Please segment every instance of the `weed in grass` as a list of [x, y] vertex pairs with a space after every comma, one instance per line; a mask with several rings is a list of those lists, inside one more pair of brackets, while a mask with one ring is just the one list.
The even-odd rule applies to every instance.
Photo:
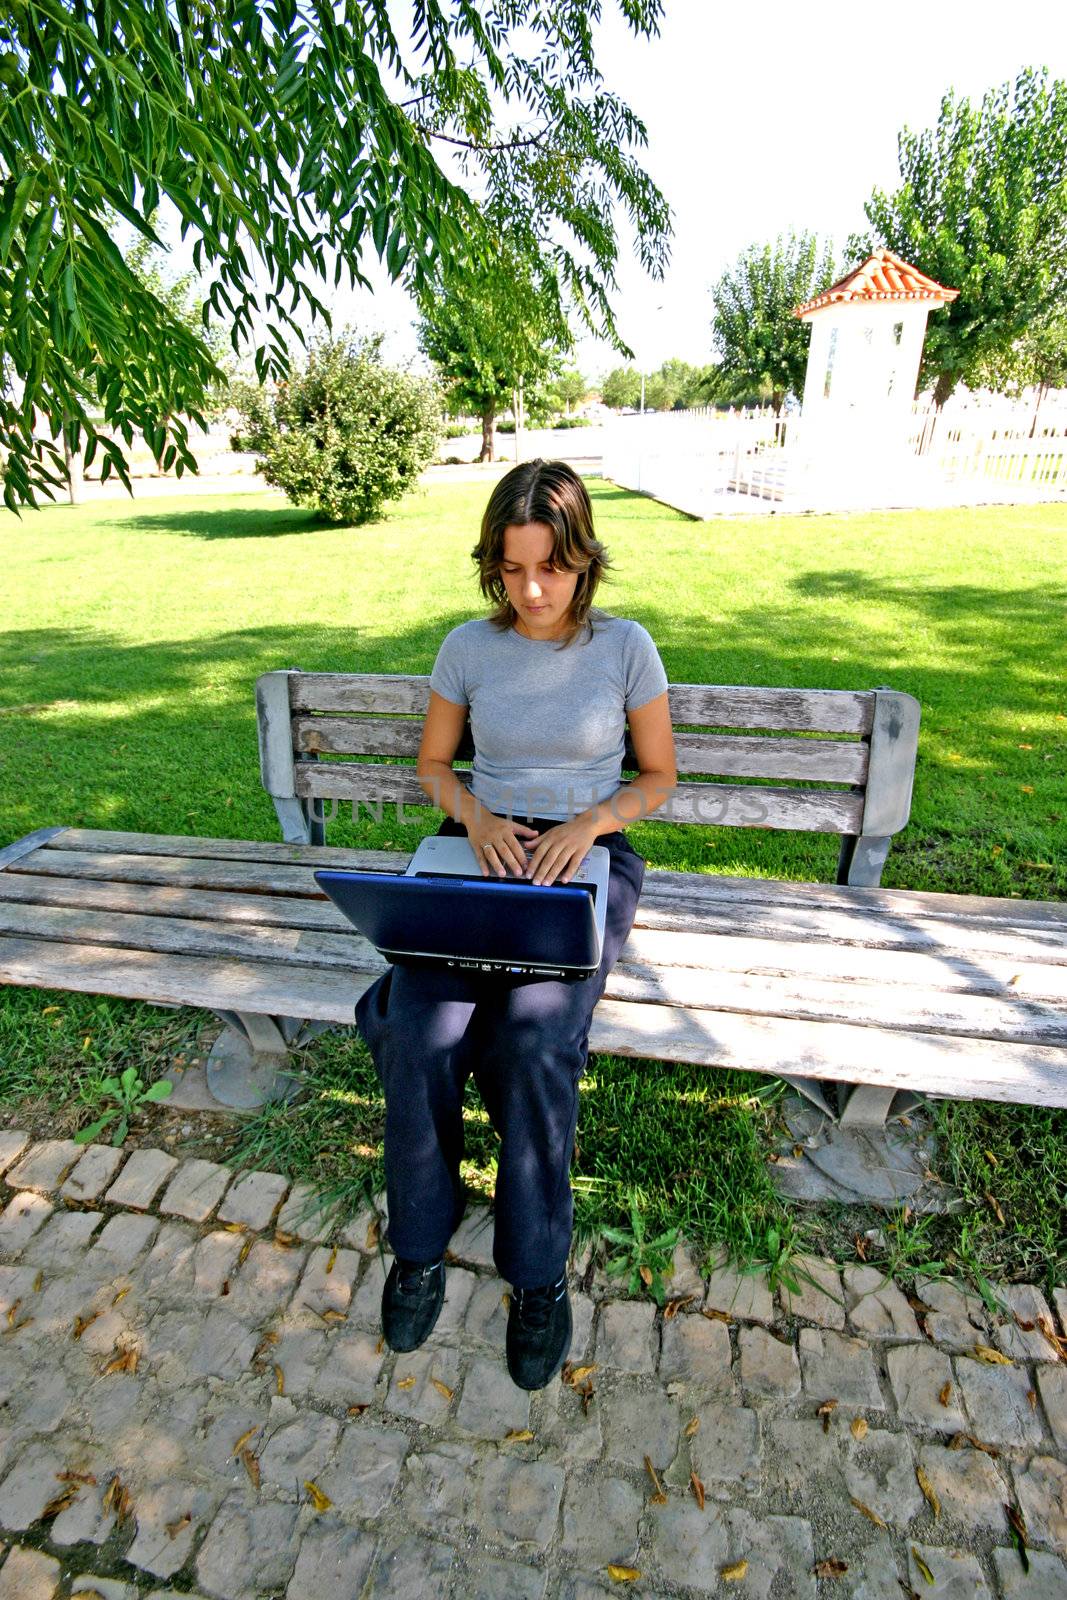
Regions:
[[155, 1103], [170, 1097], [173, 1086], [169, 1080], [159, 1080], [146, 1087], [134, 1066], [128, 1066], [117, 1076], [89, 1076], [79, 1087], [79, 1097], [88, 1105], [94, 1108], [110, 1096], [118, 1101], [118, 1105], [106, 1110], [93, 1123], [74, 1134], [74, 1143], [84, 1143], [96, 1138], [113, 1118], [119, 1118], [111, 1142], [113, 1146], [121, 1146], [127, 1135], [130, 1119], [146, 1102]]
[[627, 1288], [631, 1295], [639, 1294], [642, 1284], [660, 1305], [664, 1304], [663, 1274], [671, 1272], [674, 1249], [679, 1240], [679, 1228], [672, 1227], [653, 1239], [646, 1238], [646, 1227], [637, 1190], [631, 1190], [629, 1197], [630, 1229], [603, 1227], [603, 1236], [618, 1249], [607, 1261], [605, 1270], [610, 1277], [629, 1274]]

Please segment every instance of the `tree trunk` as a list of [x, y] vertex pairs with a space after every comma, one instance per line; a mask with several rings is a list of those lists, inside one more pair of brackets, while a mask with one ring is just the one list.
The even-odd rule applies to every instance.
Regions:
[[944, 405], [955, 389], [957, 381], [956, 375], [950, 372], [941, 372], [937, 378], [934, 390], [934, 403], [937, 410], [942, 409]]
[[486, 461], [491, 463], [494, 459], [494, 443], [495, 401], [491, 401], [482, 412], [482, 444], [481, 451], [477, 459], [481, 462]]
[[1042, 404], [1048, 392], [1049, 386], [1048, 382], [1042, 380], [1038, 386], [1037, 398], [1030, 430], [1029, 437], [1033, 440], [1036, 432], [1039, 412]]
[[68, 483], [69, 502], [72, 506], [82, 504], [83, 494], [83, 461], [81, 449], [76, 452], [71, 450], [64, 425], [63, 432], [63, 444], [65, 464]]

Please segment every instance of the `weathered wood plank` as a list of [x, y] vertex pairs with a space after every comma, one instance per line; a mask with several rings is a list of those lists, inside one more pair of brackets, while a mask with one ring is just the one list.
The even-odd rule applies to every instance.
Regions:
[[364, 870], [403, 870], [411, 857], [412, 851], [343, 848], [262, 841], [221, 839], [199, 836], [156, 835], [147, 833], [70, 828], [63, 830], [63, 838], [51, 842], [54, 846], [84, 852], [243, 861], [251, 863], [286, 864]]
[[[1067, 1076], [1063, 1049], [1047, 1045], [1007, 1043], [829, 1023], [788, 1020], [604, 999], [595, 1010], [589, 1039], [592, 1050], [756, 1071], [897, 1086], [952, 1098], [978, 1098], [1030, 1104], [1067, 1105]], [[284, 963], [220, 962], [192, 957], [0, 937], [0, 981], [222, 1009], [303, 1016], [329, 1022], [351, 1024], [354, 1002], [375, 974], [288, 968]]]
[[[863, 734], [870, 732], [874, 711], [873, 691], [815, 690], [691, 684], [669, 684], [667, 693], [673, 722], [698, 727], [721, 727]], [[424, 718], [429, 701], [429, 678], [422, 675], [301, 673], [290, 678], [292, 712], [405, 714]]]
[[[848, 833], [858, 831], [862, 815], [863, 795], [844, 791], [773, 788], [769, 786], [679, 783], [670, 799], [646, 819], [650, 821]], [[303, 798], [358, 803], [367, 809], [409, 804], [427, 804], [427, 796], [412, 768], [332, 762], [297, 763], [295, 775], [296, 792]]]
[[[861, 784], [866, 780], [869, 746], [861, 741], [829, 740], [681, 733], [675, 739], [678, 771], [683, 774], [770, 778]], [[303, 753], [342, 755], [383, 755], [416, 758], [421, 740], [421, 725], [404, 720], [319, 716], [293, 719], [294, 746]], [[474, 751], [468, 730], [455, 758], [472, 760]]]
[[63, 827], [58, 826], [38, 829], [13, 841], [0, 850], [0, 872], [40, 848], [65, 831]]

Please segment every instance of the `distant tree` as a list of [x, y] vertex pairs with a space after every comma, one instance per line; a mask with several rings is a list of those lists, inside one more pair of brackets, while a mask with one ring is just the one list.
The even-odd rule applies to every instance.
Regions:
[[612, 409], [635, 408], [639, 405], [641, 390], [641, 375], [634, 367], [618, 367], [606, 374], [601, 385], [601, 398], [604, 405]]
[[494, 425], [498, 410], [518, 405], [517, 393], [529, 386], [531, 397], [549, 375], [560, 352], [571, 347], [573, 340], [565, 319], [559, 313], [558, 288], [536, 280], [525, 269], [520, 255], [501, 240], [490, 268], [446, 275], [421, 299], [417, 335], [420, 350], [435, 364], [442, 386], [452, 401], [482, 419], [482, 445], [478, 460], [494, 460]]
[[986, 387], [1018, 398], [1027, 390], [1036, 390], [1033, 433], [1041, 405], [1050, 389], [1067, 387], [1067, 305], [1057, 307], [1030, 325], [1026, 332], [1009, 350], [987, 358], [974, 372], [975, 386]]
[[864, 209], [873, 234], [849, 241], [857, 253], [866, 253], [874, 242], [883, 244], [941, 282], [960, 291], [957, 299], [929, 319], [920, 382], [933, 382], [935, 404], [942, 406], [958, 382], [974, 378], [986, 361], [1007, 353], [1067, 292], [1067, 82], [1049, 79], [1046, 70], [1024, 69], [1012, 84], [988, 91], [977, 108], [951, 91], [943, 98], [936, 128], [915, 134], [904, 128], [897, 139], [901, 184], [891, 195], [876, 189]]
[[580, 405], [585, 401], [590, 391], [590, 385], [582, 373], [575, 368], [571, 367], [562, 371], [555, 381], [554, 387], [565, 410], [565, 414], [569, 415], [573, 407]]
[[810, 326], [794, 317], [794, 309], [834, 281], [833, 256], [827, 245], [820, 256], [816, 236], [807, 232], [789, 233], [771, 243], [751, 245], [739, 255], [734, 265], [722, 274], [713, 290], [715, 309], [712, 325], [713, 342], [720, 356], [719, 375], [740, 396], [765, 389], [776, 412], [780, 411], [787, 393], [802, 394], [810, 336]]

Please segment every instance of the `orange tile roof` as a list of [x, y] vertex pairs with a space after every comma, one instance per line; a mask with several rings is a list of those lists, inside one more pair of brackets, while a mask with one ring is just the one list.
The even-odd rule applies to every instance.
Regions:
[[959, 290], [944, 287], [888, 250], [880, 249], [865, 260], [861, 265], [794, 311], [794, 315], [800, 318], [833, 303], [857, 301], [921, 301], [939, 304], [955, 300]]

